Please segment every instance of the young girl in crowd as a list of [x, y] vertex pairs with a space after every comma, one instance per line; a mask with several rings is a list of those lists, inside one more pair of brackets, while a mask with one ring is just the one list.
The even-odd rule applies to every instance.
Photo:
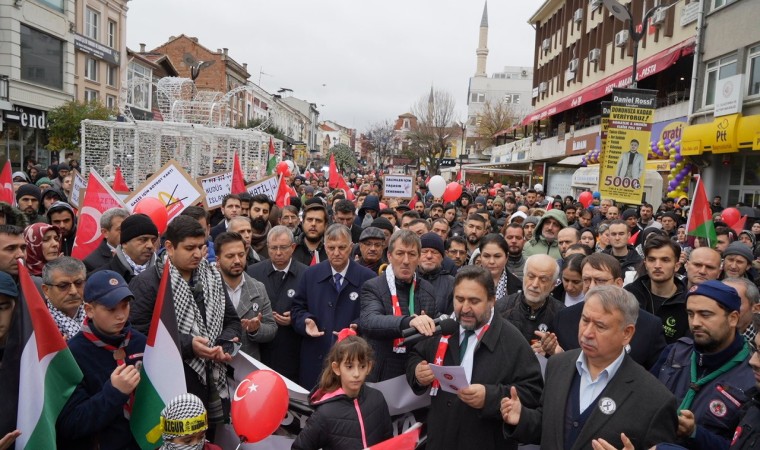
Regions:
[[310, 404], [315, 407], [315, 411], [295, 440], [292, 449], [299, 450], [319, 449], [328, 450], [343, 450], [362, 449], [386, 440], [392, 437], [392, 426], [387, 404], [382, 394], [378, 391], [365, 385], [364, 381], [371, 370], [373, 362], [373, 353], [369, 344], [352, 330], [344, 329], [339, 335], [338, 340], [329, 353], [319, 382], [310, 396]]
[[162, 436], [164, 444], [159, 450], [221, 450], [221, 447], [207, 442], [205, 437], [208, 427], [207, 412], [202, 402], [197, 396], [187, 393], [178, 396], [171, 400], [161, 413]]

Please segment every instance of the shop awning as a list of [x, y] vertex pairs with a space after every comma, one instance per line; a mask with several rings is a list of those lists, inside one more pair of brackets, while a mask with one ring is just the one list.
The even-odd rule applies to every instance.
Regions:
[[[601, 98], [611, 93], [613, 88], [621, 88], [629, 86], [631, 81], [631, 68], [626, 68], [571, 95], [556, 101], [531, 113], [523, 120], [522, 124], [526, 125], [594, 100]], [[637, 79], [641, 80], [666, 69], [682, 57], [693, 53], [694, 49], [695, 38], [692, 37], [674, 46], [660, 52], [638, 63], [637, 72]]]
[[576, 155], [567, 157], [559, 161], [557, 164], [562, 165], [580, 166], [582, 162], [585, 155], [581, 154], [582, 155]]
[[715, 118], [713, 122], [688, 126], [684, 128], [681, 146], [681, 154], [685, 156], [693, 156], [700, 155], [704, 152], [710, 152], [714, 154], [735, 153], [742, 149], [760, 150], [760, 115], [755, 115], [743, 117], [739, 113]]

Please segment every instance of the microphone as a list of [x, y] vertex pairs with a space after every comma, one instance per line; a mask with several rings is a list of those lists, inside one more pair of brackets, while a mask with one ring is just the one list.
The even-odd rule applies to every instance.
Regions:
[[[418, 334], [417, 328], [411, 327], [404, 330], [402, 330], [402, 338], [406, 338], [413, 335]], [[441, 321], [445, 320], [449, 318], [449, 316], [445, 314], [442, 314], [437, 318], [433, 320], [435, 324], [436, 325], [440, 325]]]
[[[434, 331], [434, 335], [441, 334], [445, 335], [449, 335], [455, 333], [459, 326], [458, 322], [456, 320], [447, 318], [441, 321], [436, 327]], [[403, 339], [403, 346], [409, 346], [414, 345], [419, 342], [428, 337], [417, 332]]]

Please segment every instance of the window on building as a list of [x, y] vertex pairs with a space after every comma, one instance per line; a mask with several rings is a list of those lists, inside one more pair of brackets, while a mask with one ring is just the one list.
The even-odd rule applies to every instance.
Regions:
[[471, 93], [470, 102], [473, 103], [484, 103], [485, 101], [485, 93], [479, 92], [473, 92]]
[[85, 79], [92, 81], [98, 81], [98, 71], [99, 65], [97, 60], [93, 58], [86, 58], [85, 65]]
[[749, 76], [749, 84], [748, 95], [755, 95], [760, 94], [760, 46], [757, 46], [750, 49], [749, 56], [748, 72]]
[[736, 55], [730, 55], [707, 63], [705, 78], [705, 83], [704, 106], [712, 105], [714, 103], [715, 91], [717, 81], [737, 74], [737, 59]]
[[97, 12], [89, 8], [86, 8], [85, 15], [85, 35], [90, 38], [95, 40], [99, 40], [99, 28], [100, 14]]
[[21, 79], [35, 83], [59, 89], [63, 89], [63, 42], [51, 36], [28, 27], [22, 24], [20, 28], [21, 68]]
[[112, 95], [107, 95], [106, 98], [106, 107], [110, 108], [111, 109], [116, 109], [117, 105], [116, 97]]
[[520, 95], [518, 94], [505, 94], [504, 99], [504, 103], [509, 104], [519, 104], [520, 102]]
[[99, 97], [99, 92], [95, 90], [89, 89], [85, 89], [85, 101], [87, 102], [98, 101]]
[[117, 25], [115, 21], [109, 19], [108, 24], [108, 46], [115, 49], [118, 43], [117, 40]]
[[127, 93], [127, 105], [135, 107], [147, 111], [151, 110], [152, 69], [135, 63], [130, 63], [128, 67], [127, 78], [127, 84], [131, 87]]
[[37, 2], [41, 4], [49, 7], [58, 11], [63, 12], [64, 10], [64, 0], [37, 0]]
[[712, 0], [712, 9], [714, 10], [733, 3], [739, 0]]
[[110, 86], [115, 87], [117, 86], [118, 74], [118, 66], [108, 66], [107, 73], [107, 84]]
[[404, 119], [403, 122], [403, 128], [404, 130], [408, 130], [411, 128], [410, 125], [410, 120], [408, 119]]

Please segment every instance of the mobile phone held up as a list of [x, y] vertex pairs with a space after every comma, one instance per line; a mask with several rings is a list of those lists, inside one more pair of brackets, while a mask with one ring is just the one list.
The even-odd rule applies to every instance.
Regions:
[[240, 349], [242, 345], [240, 342], [236, 342], [231, 340], [223, 339], [217, 339], [214, 346], [221, 346], [224, 353], [228, 354], [233, 357], [237, 354]]

